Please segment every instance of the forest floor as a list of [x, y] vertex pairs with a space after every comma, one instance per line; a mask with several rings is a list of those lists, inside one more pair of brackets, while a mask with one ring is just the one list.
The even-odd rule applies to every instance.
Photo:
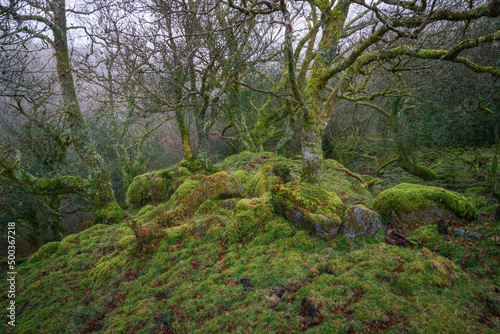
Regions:
[[[157, 223], [175, 203], [154, 203], [132, 212], [129, 219], [119, 224], [94, 226], [82, 232], [68, 236], [61, 242], [48, 243], [29, 259], [18, 262], [16, 288], [16, 327], [4, 327], [6, 333], [290, 333], [306, 331], [312, 333], [497, 333], [500, 326], [500, 240], [493, 217], [498, 202], [482, 189], [487, 174], [489, 150], [478, 150], [479, 173], [465, 161], [475, 157], [474, 151], [443, 150], [438, 155], [416, 156], [428, 166], [439, 165], [434, 169], [438, 174], [453, 173], [456, 180], [424, 182], [407, 174], [395, 165], [390, 165], [380, 177], [384, 182], [366, 192], [355, 178], [348, 177], [344, 167], [331, 160], [325, 162], [323, 187], [338, 194], [345, 204], [364, 203], [369, 207], [377, 194], [401, 182], [438, 186], [464, 194], [476, 206], [483, 218], [467, 222], [451, 222], [451, 227], [457, 227], [488, 236], [481, 239], [467, 238], [438, 233], [437, 226], [421, 222], [409, 225], [388, 222], [374, 235], [354, 238], [338, 235], [330, 239], [321, 239], [304, 230], [298, 229], [276, 213], [269, 193], [243, 199], [233, 208], [227, 209], [213, 201], [206, 201], [192, 216], [169, 228], [159, 230]], [[286, 159], [267, 153], [243, 153], [227, 158], [218, 168], [251, 177], [265, 164], [286, 164], [296, 177], [300, 170], [300, 160]], [[129, 226], [132, 218], [136, 219], [151, 238], [146, 251], [137, 251], [134, 233]], [[371, 174], [376, 168], [373, 158], [357, 158], [348, 161], [350, 170], [360, 174]], [[0, 308], [6, 311], [8, 304], [6, 274], [0, 274]], [[381, 162], [390, 154], [383, 152], [377, 156]], [[199, 178], [194, 174], [190, 182]]]

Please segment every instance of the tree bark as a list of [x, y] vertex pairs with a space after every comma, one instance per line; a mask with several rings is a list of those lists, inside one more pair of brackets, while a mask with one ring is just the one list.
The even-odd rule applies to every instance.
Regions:
[[209, 131], [206, 130], [206, 127], [203, 121], [197, 122], [197, 126], [198, 144], [198, 153], [197, 158], [200, 159], [200, 168], [207, 168], [210, 166], [209, 149]]
[[112, 203], [116, 203], [113, 192], [110, 175], [105, 165], [103, 158], [98, 154], [92, 141], [78, 102], [70, 63], [69, 52], [67, 41], [67, 34], [65, 0], [55, 0], [50, 5], [53, 12], [54, 26], [52, 30], [54, 37], [54, 45], [56, 60], [57, 73], [65, 110], [66, 119], [70, 125], [69, 132], [73, 142], [76, 151], [82, 160], [87, 166], [91, 183], [89, 191], [97, 209], [101, 209]]
[[183, 155], [183, 159], [189, 160], [193, 160], [193, 156], [192, 151], [190, 145], [190, 135], [185, 123], [184, 117], [181, 110], [176, 109], [175, 114], [176, 120], [180, 131], [182, 144]]
[[44, 200], [47, 205], [55, 216], [51, 222], [50, 221], [50, 225], [53, 235], [53, 240], [56, 241], [61, 241], [63, 237], [63, 235], [60, 231], [60, 223], [62, 219], [61, 215], [59, 212], [60, 204], [63, 196], [57, 195], [54, 196], [46, 196]]
[[229, 107], [228, 107], [231, 120], [235, 128], [236, 135], [238, 140], [241, 144], [245, 150], [257, 151], [257, 150], [251, 135], [250, 134], [245, 118], [241, 111], [240, 94], [237, 84], [232, 84], [230, 88], [228, 93], [229, 99]]

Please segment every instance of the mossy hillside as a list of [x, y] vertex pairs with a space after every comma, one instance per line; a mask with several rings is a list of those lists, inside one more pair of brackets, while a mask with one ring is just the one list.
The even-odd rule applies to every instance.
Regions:
[[[377, 332], [442, 333], [495, 333], [500, 324], [498, 316], [500, 301], [497, 293], [500, 256], [497, 239], [493, 236], [480, 240], [470, 240], [449, 235], [433, 237], [434, 230], [417, 231], [423, 246], [434, 249], [434, 240], [441, 247], [432, 253], [423, 248], [407, 249], [385, 245], [383, 231], [370, 236], [351, 238], [341, 235], [329, 240], [319, 239], [309, 232], [298, 229], [274, 212], [269, 192], [260, 197], [237, 199], [236, 208], [229, 210], [222, 207], [223, 200], [212, 200], [218, 208], [205, 212], [195, 212], [194, 218], [177, 222], [181, 225], [163, 230], [163, 238], [154, 242], [154, 252], [143, 255], [134, 248], [135, 238], [129, 228], [123, 224], [109, 226], [99, 225], [49, 246], [37, 256], [18, 267], [18, 305], [26, 305], [19, 317], [14, 333], [109, 333], [137, 333], [174, 332], [180, 333], [263, 332], [279, 333], [306, 330], [313, 333]], [[154, 224], [159, 215], [170, 208], [167, 204], [144, 206], [135, 217], [145, 224]], [[8, 291], [4, 273], [0, 277], [0, 291]], [[466, 228], [479, 232], [481, 227], [469, 224]], [[7, 298], [0, 298], [0, 307], [5, 310]], [[416, 239], [409, 231], [407, 237]], [[449, 262], [438, 255], [449, 257]]]
[[463, 196], [457, 193], [449, 191], [439, 187], [425, 186], [414, 184], [403, 183], [384, 191], [378, 195], [372, 207], [384, 217], [390, 217], [392, 211], [407, 213], [411, 213], [430, 206], [433, 201], [440, 207], [447, 209], [459, 217], [471, 220], [477, 218], [478, 213], [476, 208]]
[[[19, 305], [26, 304], [12, 333], [85, 333], [150, 333], [171, 331], [177, 333], [260, 332], [307, 331], [314, 333], [366, 332], [386, 329], [391, 332], [432, 333], [496, 333], [480, 321], [480, 314], [491, 314], [496, 298], [491, 286], [472, 280], [453, 263], [425, 249], [404, 249], [381, 243], [383, 236], [379, 233], [354, 239], [340, 235], [330, 240], [323, 240], [295, 228], [275, 214], [265, 197], [241, 200], [233, 222], [227, 217], [210, 216], [206, 222], [195, 227], [188, 224], [165, 230], [165, 238], [158, 241], [155, 252], [147, 256], [138, 254], [123, 244], [133, 240], [130, 229], [123, 225], [99, 225], [63, 240], [58, 247], [50, 246], [44, 251], [50, 254], [33, 263], [28, 262], [18, 266]], [[310, 310], [318, 310], [312, 318], [307, 316]], [[494, 325], [499, 326], [497, 318], [489, 316]], [[0, 307], [6, 307], [6, 299], [0, 299]], [[245, 229], [249, 223], [255, 226]]]
[[138, 223], [143, 224], [150, 222], [155, 222], [160, 218], [161, 218], [164, 213], [168, 211], [169, 207], [166, 202], [161, 204], [155, 205], [147, 205], [143, 207], [136, 213], [134, 217], [138, 222]]
[[238, 170], [232, 173], [239, 178], [241, 182], [245, 185], [249, 182], [252, 177], [252, 175], [245, 171], [241, 170]]
[[[101, 311], [106, 309], [106, 302], [118, 293], [112, 288], [108, 288], [109, 294], [103, 289], [91, 290], [94, 283], [93, 271], [101, 259], [112, 253], [117, 255], [122, 253], [117, 251], [116, 246], [119, 240], [132, 232], [122, 224], [108, 225], [98, 224], [80, 233], [71, 235], [58, 242], [49, 243], [41, 248], [24, 264], [17, 267], [18, 276], [17, 285], [16, 304], [19, 308], [23, 307], [23, 313], [17, 317], [16, 326], [12, 333], [81, 333], [90, 329], [92, 320], [97, 320]], [[100, 295], [95, 305], [90, 307], [85, 311], [88, 305], [92, 305], [91, 291], [95, 291]], [[4, 284], [6, 276], [2, 272], [2, 291], [6, 292]], [[6, 299], [2, 298], [1, 305], [6, 307]], [[121, 268], [113, 268], [113, 273], [120, 272]]]
[[454, 223], [459, 226], [449, 226], [450, 233], [444, 235], [439, 233], [436, 225], [424, 225], [408, 232], [407, 237], [413, 242], [418, 245], [432, 249], [437, 253], [455, 263], [460, 265], [463, 270], [473, 277], [478, 277], [487, 279], [493, 282], [500, 282], [500, 243], [500, 238], [493, 234], [481, 239], [467, 238], [458, 237], [451, 233], [454, 228], [465, 228], [476, 233], [483, 234], [483, 227], [480, 225], [471, 226], [470, 224], [464, 227], [460, 226], [460, 223]]

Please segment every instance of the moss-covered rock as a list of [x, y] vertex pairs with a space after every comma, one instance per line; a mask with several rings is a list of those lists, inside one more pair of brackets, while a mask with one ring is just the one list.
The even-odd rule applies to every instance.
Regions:
[[93, 224], [107, 224], [120, 223], [128, 216], [127, 212], [122, 209], [116, 202], [113, 202], [104, 208], [99, 210], [96, 210], [93, 215]]
[[285, 184], [294, 181], [294, 177], [291, 175], [291, 171], [286, 165], [282, 164], [267, 164], [260, 169], [253, 177], [248, 184], [247, 189], [249, 193], [254, 196], [261, 196], [265, 192], [270, 190], [274, 186], [278, 184]]
[[384, 191], [378, 195], [374, 202], [373, 206], [374, 210], [380, 213], [382, 217], [389, 218], [393, 210], [404, 223], [415, 223], [422, 222], [433, 223], [442, 218], [451, 219], [475, 219], [478, 214], [477, 209], [463, 196], [459, 194], [439, 187], [425, 186], [415, 184], [401, 183], [395, 187]]
[[178, 172], [178, 178], [174, 178], [174, 172], [169, 169], [164, 169], [143, 174], [135, 177], [127, 192], [127, 202], [130, 206], [138, 208], [148, 204], [163, 202], [167, 201], [181, 183], [180, 179], [182, 179], [183, 171], [184, 169]]
[[369, 209], [363, 205], [353, 205], [348, 208], [344, 213], [342, 220], [343, 222], [341, 230], [341, 233], [347, 236], [351, 237], [355, 237], [361, 235], [373, 235], [381, 226], [381, 219], [380, 215], [376, 212]]
[[171, 196], [168, 202], [168, 204], [173, 206], [175, 205], [193, 190], [194, 188], [199, 182], [198, 180], [188, 179], [186, 179], [174, 192]]
[[252, 175], [247, 172], [243, 170], [238, 170], [232, 173], [238, 177], [243, 184], [247, 184], [250, 180], [252, 177]]
[[339, 214], [345, 207], [340, 199], [336, 194], [328, 192], [317, 186], [311, 184], [299, 182], [293, 182], [282, 185], [276, 185], [271, 189], [272, 197], [278, 212], [298, 227], [304, 228], [322, 238], [327, 238], [336, 235], [342, 223]]
[[185, 233], [189, 236], [204, 236], [208, 229], [214, 225], [222, 225], [224, 224], [219, 216], [215, 215], [211, 215], [201, 219], [197, 219], [190, 223], [185, 226]]
[[180, 201], [176, 210], [179, 215], [186, 216], [193, 214], [196, 209], [205, 201], [211, 199], [216, 199], [221, 200], [231, 198], [242, 198], [246, 196], [246, 193], [244, 187], [239, 178], [232, 174], [225, 172], [220, 172], [205, 177]]

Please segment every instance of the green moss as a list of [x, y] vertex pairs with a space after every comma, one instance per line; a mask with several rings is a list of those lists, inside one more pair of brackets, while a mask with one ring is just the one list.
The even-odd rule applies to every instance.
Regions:
[[340, 198], [335, 194], [324, 190], [320, 187], [308, 183], [300, 182], [293, 182], [288, 184], [274, 186], [271, 191], [274, 200], [286, 202], [293, 206], [301, 207], [305, 208], [308, 212], [312, 212], [325, 215], [337, 214], [339, 211], [343, 211], [346, 207]]
[[220, 172], [205, 177], [180, 201], [176, 211], [182, 216], [188, 216], [194, 213], [195, 210], [204, 202], [209, 199], [217, 199], [238, 198], [245, 197], [246, 195], [243, 185], [239, 179], [235, 176], [226, 172]]
[[283, 185], [276, 185], [271, 190], [274, 202], [278, 212], [298, 227], [306, 228], [317, 235], [323, 238], [330, 237], [336, 235], [342, 223], [339, 214], [344, 211], [345, 207], [341, 200], [334, 193], [330, 193], [317, 186], [307, 183], [299, 182], [301, 183], [294, 182]]
[[342, 218], [343, 224], [342, 223], [341, 233], [347, 236], [351, 237], [355, 237], [361, 235], [373, 235], [381, 226], [381, 219], [380, 215], [376, 212], [369, 209], [362, 205], [355, 205], [349, 207], [344, 213]]
[[439, 179], [440, 179], [447, 183], [453, 183], [451, 182], [455, 181], [455, 175], [450, 173], [444, 173], [440, 175], [439, 174]]
[[[127, 202], [133, 207], [141, 207], [147, 204], [152, 204], [160, 202], [166, 202], [181, 183], [179, 179], [174, 178], [174, 171], [167, 169], [161, 170], [143, 174], [135, 177], [127, 192]], [[181, 170], [176, 176], [180, 176], [184, 174]]]
[[182, 199], [194, 189], [194, 188], [198, 183], [198, 181], [196, 180], [187, 179], [177, 188], [170, 198], [168, 203], [170, 206], [174, 206]]
[[138, 220], [140, 223], [144, 223], [157, 220], [161, 215], [168, 211], [168, 207], [167, 203], [163, 203], [156, 206], [152, 205], [147, 205], [142, 208], [141, 209], [135, 216], [134, 218]]
[[444, 239], [442, 235], [437, 231], [437, 225], [424, 225], [426, 226], [421, 226], [416, 229], [409, 234], [408, 237], [413, 240], [425, 247], [432, 248], [436, 245], [444, 243]]
[[339, 196], [344, 203], [349, 204], [361, 203], [370, 206], [373, 199], [371, 194], [368, 190], [369, 186], [367, 186], [368, 180], [364, 176], [354, 173], [335, 160], [331, 159], [326, 159], [323, 163], [323, 180], [321, 184], [324, 189], [328, 191], [333, 192]]
[[260, 196], [264, 193], [268, 191], [275, 185], [279, 184], [283, 184], [294, 181], [294, 177], [292, 176], [289, 168], [285, 165], [275, 165], [267, 164], [258, 171], [252, 178], [247, 185], [247, 189], [248, 193], [254, 196]]
[[132, 235], [128, 235], [121, 239], [120, 240], [116, 245], [116, 248], [121, 251], [134, 247], [136, 242], [136, 237]]
[[273, 212], [273, 208], [271, 204], [272, 200], [270, 194], [268, 193], [261, 197], [250, 199], [241, 199], [236, 206], [233, 214], [226, 222], [223, 234], [224, 240], [228, 243], [242, 242], [247, 242], [255, 237], [262, 232], [263, 225], [265, 225], [268, 220], [272, 220], [277, 218]]
[[180, 162], [179, 166], [180, 166], [187, 169], [192, 172], [196, 172], [196, 171], [200, 170], [200, 159], [194, 159], [190, 160], [184, 159]]
[[251, 175], [245, 171], [241, 170], [238, 170], [232, 173], [236, 176], [237, 176], [244, 185], [247, 184], [251, 177]]
[[190, 223], [186, 224], [185, 231], [186, 235], [190, 236], [203, 237], [210, 228], [215, 225], [219, 225], [223, 226], [224, 224], [221, 217], [215, 215], [211, 215], [201, 219], [197, 219]]
[[199, 215], [206, 214], [210, 214], [217, 210], [219, 207], [219, 201], [214, 199], [209, 199], [201, 204], [197, 209], [195, 212]]
[[93, 224], [112, 224], [122, 222], [128, 215], [115, 201], [113, 203], [102, 209], [95, 211], [93, 215]]
[[444, 208], [453, 212], [456, 216], [468, 219], [475, 219], [478, 213], [475, 207], [463, 196], [457, 193], [449, 191], [439, 187], [425, 186], [414, 184], [402, 183], [393, 188], [386, 190], [379, 194], [374, 202], [373, 206], [375, 210], [385, 217], [390, 217], [392, 211], [407, 213], [411, 213], [420, 209], [430, 207], [433, 201], [440, 207]]
[[44, 259], [50, 257], [50, 255], [55, 254], [58, 250], [61, 244], [61, 242], [49, 242], [41, 247], [36, 253], [29, 258], [29, 263], [34, 263], [42, 259]]

